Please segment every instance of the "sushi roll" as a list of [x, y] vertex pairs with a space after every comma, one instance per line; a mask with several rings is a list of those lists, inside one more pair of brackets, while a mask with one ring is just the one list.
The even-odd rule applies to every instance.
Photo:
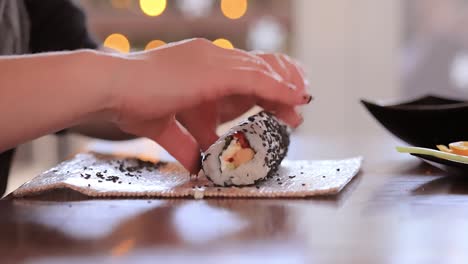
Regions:
[[216, 185], [221, 186], [246, 186], [253, 185], [274, 174], [278, 169], [281, 162], [287, 154], [289, 143], [289, 136], [288, 127], [271, 114], [263, 111], [249, 118], [231, 129], [210, 147], [204, 154], [202, 165], [203, 171], [206, 177]]

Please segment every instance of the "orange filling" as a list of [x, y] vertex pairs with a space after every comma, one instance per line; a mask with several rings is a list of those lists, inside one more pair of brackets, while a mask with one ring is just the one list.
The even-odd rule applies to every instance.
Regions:
[[231, 163], [236, 168], [243, 164], [248, 162], [253, 159], [253, 158], [255, 154], [253, 150], [249, 148], [243, 148], [238, 151], [232, 156], [228, 158], [227, 162]]
[[441, 151], [454, 154], [465, 156], [468, 156], [468, 142], [464, 141], [460, 141], [462, 142], [457, 142], [449, 144], [449, 145], [448, 149], [445, 145], [437, 145], [437, 148]]
[[221, 157], [222, 163], [222, 170], [226, 169], [226, 168], [230, 169], [234, 169], [250, 161], [254, 158], [255, 152], [251, 148], [249, 143], [245, 136], [243, 132], [237, 132], [233, 135], [233, 139], [230, 144]]

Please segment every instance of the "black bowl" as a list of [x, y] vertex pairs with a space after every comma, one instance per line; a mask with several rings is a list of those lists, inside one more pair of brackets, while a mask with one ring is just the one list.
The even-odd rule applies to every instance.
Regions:
[[443, 170], [449, 173], [448, 175], [453, 176], [468, 176], [468, 164], [466, 163], [458, 162], [440, 158], [428, 155], [414, 154], [410, 154], [412, 155], [419, 158], [429, 164], [433, 166]]
[[447, 144], [459, 141], [468, 141], [468, 102], [432, 96], [427, 96], [416, 100], [397, 104], [387, 105], [381, 105], [363, 100], [361, 101], [370, 113], [388, 130], [393, 134], [404, 141], [413, 146], [430, 148], [434, 149], [439, 144]]

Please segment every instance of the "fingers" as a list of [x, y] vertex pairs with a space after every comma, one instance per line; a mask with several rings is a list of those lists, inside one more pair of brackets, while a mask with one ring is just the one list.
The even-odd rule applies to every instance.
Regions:
[[241, 67], [237, 67], [230, 70], [221, 72], [225, 76], [220, 76], [219, 78], [221, 90], [221, 96], [238, 95], [252, 95], [259, 99], [270, 101], [272, 101], [291, 106], [307, 104], [312, 100], [312, 96], [305, 91], [298, 91], [293, 84], [286, 82], [277, 76], [263, 70], [259, 69]]
[[192, 174], [196, 174], [199, 172], [201, 165], [201, 158], [200, 149], [198, 144], [192, 136], [188, 133], [186, 129], [181, 126], [172, 116], [167, 125], [163, 131], [154, 136], [150, 137], [158, 143], [176, 159]]
[[[304, 93], [306, 89], [307, 85], [302, 68], [294, 60], [287, 56], [282, 54], [256, 53], [248, 53], [255, 56], [248, 56], [245, 58], [242, 57], [242, 51], [234, 52], [237, 62], [236, 63], [237, 68], [246, 71], [251, 71], [259, 73], [283, 83], [290, 88], [295, 88], [296, 93]], [[272, 87], [268, 87], [268, 94], [263, 94], [264, 90], [253, 94], [256, 95], [257, 103], [266, 110], [275, 113], [276, 116], [292, 127], [297, 127], [303, 122], [303, 118], [292, 105], [280, 103], [276, 100], [271, 99], [277, 91]], [[255, 82], [257, 86], [261, 84], [260, 82]], [[256, 90], [263, 87], [253, 87]], [[307, 100], [311, 100], [310, 96]], [[248, 96], [242, 96], [245, 98]], [[270, 97], [269, 99], [264, 99]]]
[[190, 133], [198, 142], [202, 150], [205, 151], [219, 138], [215, 132], [219, 121], [215, 102], [209, 102], [204, 104], [203, 104], [187, 110], [178, 114], [177, 115], [177, 119]]
[[219, 123], [224, 123], [232, 120], [239, 117], [251, 109], [256, 105], [257, 105], [257, 101], [255, 97], [249, 96], [234, 95], [230, 96], [224, 98], [220, 101], [218, 109], [219, 117]]
[[286, 64], [288, 64], [290, 65], [289, 69], [293, 70], [292, 71], [293, 76], [297, 76], [294, 78], [299, 78], [302, 82], [305, 90], [306, 89], [307, 89], [309, 85], [309, 82], [305, 75], [304, 69], [303, 68], [298, 61], [297, 61], [286, 55], [282, 54], [280, 56], [284, 62], [285, 60]]
[[[209, 99], [214, 100], [219, 97], [233, 95], [253, 95], [259, 99], [278, 102], [283, 104], [292, 106], [310, 103], [312, 97], [305, 91], [303, 80], [294, 69], [288, 70], [296, 67], [279, 57], [263, 55], [271, 61], [270, 63], [261, 57], [241, 50], [235, 50], [217, 49], [215, 54], [211, 57], [215, 63], [214, 70], [210, 77], [210, 83], [220, 88], [219, 93], [214, 94], [210, 90], [208, 95]], [[293, 80], [288, 76], [294, 76]]]
[[284, 80], [292, 83], [296, 86], [298, 90], [303, 90], [307, 87], [307, 82], [304, 75], [302, 70], [298, 64], [292, 59], [286, 55], [276, 53], [274, 54], [268, 53], [264, 54], [256, 54], [262, 58], [271, 65], [274, 71], [278, 72]]
[[274, 102], [266, 101], [259, 101], [258, 104], [263, 108], [269, 112], [273, 113], [276, 117], [283, 121], [291, 127], [296, 128], [303, 123], [303, 118], [301, 114], [297, 111], [296, 111], [295, 107], [284, 105], [278, 104]]
[[295, 128], [299, 127], [303, 122], [304, 120], [301, 114], [298, 113], [294, 108], [286, 106], [281, 106], [274, 111], [272, 111], [275, 116], [290, 126], [290, 127]]

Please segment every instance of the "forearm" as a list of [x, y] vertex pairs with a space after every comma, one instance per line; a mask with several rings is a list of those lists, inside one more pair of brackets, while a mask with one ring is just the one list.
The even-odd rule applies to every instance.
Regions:
[[110, 82], [104, 71], [112, 71], [112, 58], [89, 51], [81, 51], [77, 52], [49, 53], [43, 55], [23, 56], [12, 56], [0, 57], [0, 151], [13, 147], [20, 143], [82, 123], [100, 119], [104, 120], [112, 107], [112, 98], [109, 87]]

